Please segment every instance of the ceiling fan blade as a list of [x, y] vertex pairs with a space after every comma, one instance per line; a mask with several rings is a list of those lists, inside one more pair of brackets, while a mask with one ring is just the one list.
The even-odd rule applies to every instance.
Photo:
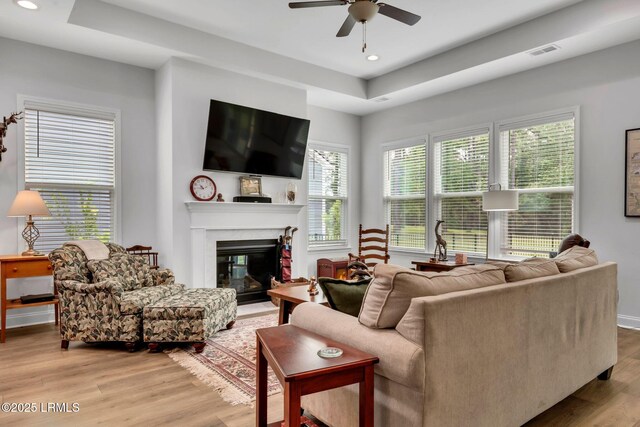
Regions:
[[344, 5], [349, 2], [346, 0], [325, 0], [321, 1], [297, 2], [289, 2], [289, 7], [293, 9], [302, 8], [319, 7]]
[[384, 3], [379, 3], [379, 13], [388, 17], [396, 20], [411, 26], [416, 24], [421, 18], [420, 16], [395, 7]]
[[337, 34], [336, 37], [344, 37], [348, 36], [351, 32], [356, 23], [356, 20], [349, 14]]

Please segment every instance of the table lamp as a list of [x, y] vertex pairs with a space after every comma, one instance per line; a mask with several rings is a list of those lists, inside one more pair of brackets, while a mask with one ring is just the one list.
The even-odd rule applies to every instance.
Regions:
[[[510, 211], [516, 211], [519, 207], [519, 194], [517, 190], [502, 190], [500, 184], [490, 184], [487, 192], [483, 192], [482, 195], [483, 211], [487, 212], [487, 223], [486, 254], [485, 259], [488, 260], [489, 242], [489, 212]], [[497, 190], [493, 188], [497, 186]]]
[[38, 191], [28, 190], [23, 190], [18, 193], [13, 202], [7, 215], [9, 217], [21, 217], [23, 216], [27, 218], [26, 225], [22, 233], [22, 235], [28, 245], [28, 250], [22, 253], [23, 256], [32, 256], [43, 255], [34, 250], [33, 246], [40, 235], [39, 230], [34, 226], [33, 216], [50, 216], [50, 212]]

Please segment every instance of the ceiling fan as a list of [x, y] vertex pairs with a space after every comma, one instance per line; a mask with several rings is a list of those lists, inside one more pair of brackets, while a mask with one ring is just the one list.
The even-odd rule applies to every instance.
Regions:
[[420, 16], [384, 3], [378, 3], [378, 0], [322, 0], [320, 1], [294, 2], [289, 3], [289, 7], [293, 9], [315, 7], [336, 6], [349, 5], [348, 12], [349, 14], [337, 34], [336, 37], [345, 37], [349, 35], [357, 22], [363, 23], [363, 47], [362, 51], [366, 52], [366, 23], [372, 19], [379, 13], [393, 19], [408, 25], [415, 25], [421, 18]]

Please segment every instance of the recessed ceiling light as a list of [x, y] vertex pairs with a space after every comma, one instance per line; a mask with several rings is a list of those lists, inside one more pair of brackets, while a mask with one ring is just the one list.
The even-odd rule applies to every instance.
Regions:
[[40, 7], [37, 4], [31, 1], [27, 0], [16, 0], [16, 4], [21, 7], [30, 10], [36, 10]]
[[377, 55], [373, 54], [368, 56], [367, 55], [367, 60], [370, 61], [377, 61], [381, 58]]

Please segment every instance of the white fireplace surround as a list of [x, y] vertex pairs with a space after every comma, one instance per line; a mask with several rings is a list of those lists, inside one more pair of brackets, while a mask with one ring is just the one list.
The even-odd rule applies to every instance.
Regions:
[[[300, 227], [300, 212], [305, 205], [242, 203], [193, 202], [185, 202], [190, 214], [191, 254], [192, 264], [192, 287], [201, 288], [215, 288], [217, 283], [217, 271], [216, 254], [218, 241], [270, 239], [276, 239], [282, 234], [287, 226]], [[294, 263], [292, 273], [294, 278], [301, 275], [304, 268], [300, 263]], [[293, 246], [300, 245], [300, 235], [294, 237]]]

